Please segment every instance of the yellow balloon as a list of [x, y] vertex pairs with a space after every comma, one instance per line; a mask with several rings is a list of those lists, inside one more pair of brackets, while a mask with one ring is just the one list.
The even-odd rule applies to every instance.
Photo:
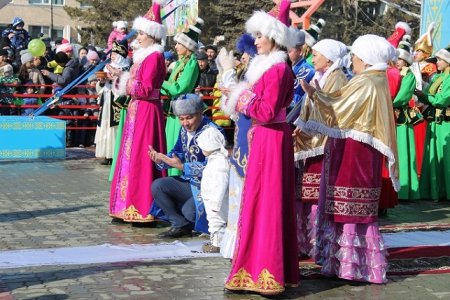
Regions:
[[30, 54], [36, 57], [43, 56], [45, 52], [46, 48], [45, 43], [40, 39], [34, 39], [30, 41], [28, 45], [28, 50]]

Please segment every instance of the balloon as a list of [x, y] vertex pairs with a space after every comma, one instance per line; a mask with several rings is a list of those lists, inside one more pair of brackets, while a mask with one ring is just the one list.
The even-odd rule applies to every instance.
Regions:
[[30, 54], [36, 57], [43, 56], [45, 52], [46, 48], [45, 43], [40, 39], [34, 39], [30, 41], [28, 45], [28, 50]]

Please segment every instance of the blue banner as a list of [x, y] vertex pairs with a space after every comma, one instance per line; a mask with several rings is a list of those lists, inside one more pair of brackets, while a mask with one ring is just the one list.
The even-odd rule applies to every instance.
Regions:
[[446, 48], [450, 43], [450, 0], [422, 0], [421, 23], [421, 34], [425, 33], [430, 23], [435, 22], [435, 27], [433, 35], [433, 52], [435, 52], [442, 48]]

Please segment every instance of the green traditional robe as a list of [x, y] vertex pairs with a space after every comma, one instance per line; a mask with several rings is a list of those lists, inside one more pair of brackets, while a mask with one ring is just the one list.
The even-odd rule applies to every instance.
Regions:
[[450, 200], [450, 104], [450, 67], [442, 73], [434, 77], [431, 83], [426, 89], [423, 96], [419, 97], [421, 101], [431, 106], [423, 113], [428, 120], [427, 130], [425, 142], [425, 149], [422, 167], [422, 172], [420, 180], [420, 194], [423, 199], [431, 199], [435, 200], [444, 199]]
[[[418, 175], [417, 174], [415, 143], [413, 125], [407, 117], [408, 106], [409, 102], [412, 98], [416, 85], [416, 80], [414, 75], [409, 68], [407, 68], [401, 72], [403, 77], [401, 83], [400, 89], [393, 102], [394, 110], [400, 114], [400, 116], [397, 120], [403, 119], [399, 122], [397, 122], [397, 128], [396, 126], [398, 151], [399, 169], [400, 190], [398, 193], [398, 199], [408, 199], [415, 200], [420, 199]], [[402, 74], [406, 71], [406, 75]]]
[[[175, 66], [168, 80], [163, 82], [161, 92], [162, 95], [168, 96], [170, 101], [166, 101], [164, 104], [164, 110], [168, 113], [166, 121], [166, 126], [165, 130], [166, 134], [167, 151], [171, 151], [175, 144], [176, 143], [181, 126], [177, 117], [172, 112], [170, 102], [180, 95], [187, 93], [191, 93], [193, 91], [197, 84], [200, 72], [198, 64], [194, 54], [189, 57], [180, 57]], [[168, 170], [168, 176], [177, 176], [181, 175], [181, 171], [177, 169], [173, 168]]]

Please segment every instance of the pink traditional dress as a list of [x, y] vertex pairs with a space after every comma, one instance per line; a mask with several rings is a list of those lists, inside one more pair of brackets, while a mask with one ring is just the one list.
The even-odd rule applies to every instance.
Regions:
[[352, 78], [350, 82], [340, 90], [334, 93], [316, 92], [313, 98], [315, 108], [306, 122], [300, 125], [306, 130], [316, 131], [328, 135], [320, 188], [317, 229], [317, 251], [316, 262], [322, 266], [322, 274], [334, 275], [344, 279], [377, 283], [386, 283], [386, 271], [387, 267], [386, 250], [378, 225], [378, 208], [381, 190], [381, 175], [383, 160], [385, 156], [394, 189], [399, 190], [396, 138], [392, 104], [385, 71], [381, 69], [366, 70]]
[[151, 145], [157, 152], [166, 153], [164, 126], [164, 117], [160, 97], [160, 89], [165, 77], [165, 65], [162, 45], [155, 44], [147, 48], [141, 48], [135, 51], [133, 55], [134, 63], [130, 71], [122, 74], [118, 84], [118, 89], [121, 93], [131, 95], [132, 99], [129, 104], [126, 120], [123, 130], [122, 139], [111, 188], [110, 201], [110, 216], [121, 219], [127, 222], [150, 222], [155, 219], [149, 212], [153, 201], [151, 185], [154, 180], [165, 175], [165, 171], [161, 171], [152, 163], [148, 154], [148, 146]]
[[284, 291], [286, 285], [297, 285], [299, 280], [297, 255], [295, 193], [292, 129], [286, 122], [286, 108], [292, 100], [294, 77], [286, 61], [288, 55], [280, 50], [269, 54], [255, 57], [252, 61], [246, 75], [248, 82], [241, 83], [235, 88], [228, 101], [236, 102], [236, 110], [250, 117], [253, 124], [248, 133], [249, 153], [237, 231], [237, 237], [231, 270], [225, 285], [226, 289], [254, 291], [263, 294], [278, 294]]

